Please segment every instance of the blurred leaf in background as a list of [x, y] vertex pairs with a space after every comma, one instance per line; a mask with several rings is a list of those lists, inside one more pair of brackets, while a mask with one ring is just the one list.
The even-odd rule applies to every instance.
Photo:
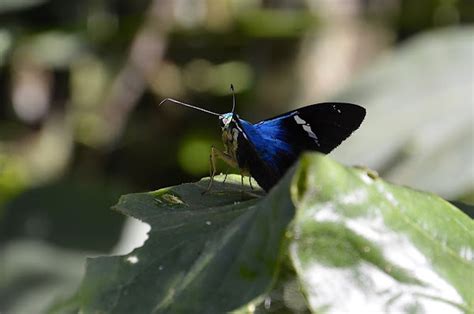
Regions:
[[0, 261], [2, 266], [0, 270], [0, 312], [5, 313], [35, 313], [44, 312], [53, 302], [57, 302], [58, 298], [66, 296], [74, 292], [80, 279], [83, 275], [83, 269], [85, 254], [86, 253], [54, 248], [40, 241], [28, 240], [21, 240], [7, 243], [0, 248]]
[[352, 138], [335, 152], [335, 156], [347, 163], [359, 163], [370, 167], [379, 171], [381, 175], [395, 182], [434, 192], [450, 199], [454, 199], [474, 194], [474, 128], [474, 96], [473, 92], [474, 80], [474, 27], [444, 29], [417, 37], [403, 44], [401, 48], [388, 54], [364, 73], [339, 95], [341, 99], [366, 105], [368, 114], [356, 137]]
[[27, 238], [45, 241], [60, 247], [99, 252], [107, 252], [117, 241], [123, 222], [123, 217], [112, 212], [108, 209], [127, 188], [114, 183], [101, 185], [96, 182], [75, 181], [74, 179], [57, 181], [26, 191], [6, 205], [6, 212], [0, 222], [0, 241], [6, 241], [17, 238]]

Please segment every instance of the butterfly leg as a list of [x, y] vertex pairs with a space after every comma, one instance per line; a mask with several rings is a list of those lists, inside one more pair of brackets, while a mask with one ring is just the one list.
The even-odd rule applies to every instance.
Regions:
[[245, 170], [240, 169], [241, 181], [241, 195], [242, 199], [248, 199], [248, 197], [255, 198], [262, 196], [254, 193], [245, 189], [244, 184], [244, 178], [246, 175], [249, 179], [249, 184], [252, 191], [254, 191], [254, 189], [251, 181], [252, 179], [251, 175]]
[[227, 168], [226, 171], [222, 184], [223, 183], [224, 185], [228, 176], [229, 168]]
[[203, 192], [203, 194], [208, 192], [211, 190], [216, 172], [216, 159], [218, 158], [222, 160], [232, 167], [238, 167], [237, 163], [231, 156], [226, 153], [221, 151], [213, 146], [211, 146], [210, 163], [210, 181], [207, 190]]

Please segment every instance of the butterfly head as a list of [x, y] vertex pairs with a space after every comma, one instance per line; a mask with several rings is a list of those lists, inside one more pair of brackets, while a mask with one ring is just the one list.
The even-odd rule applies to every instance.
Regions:
[[237, 115], [231, 112], [232, 113], [226, 113], [219, 116], [219, 120], [221, 128], [224, 130], [230, 128], [233, 121], [235, 124], [235, 118]]

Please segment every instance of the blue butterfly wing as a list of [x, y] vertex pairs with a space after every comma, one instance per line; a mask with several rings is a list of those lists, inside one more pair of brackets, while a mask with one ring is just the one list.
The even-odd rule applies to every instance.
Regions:
[[327, 154], [348, 137], [359, 127], [365, 116], [365, 109], [357, 105], [346, 103], [323, 103], [304, 107], [260, 122], [254, 125], [240, 118], [240, 125], [245, 135], [245, 140], [250, 143], [244, 148], [242, 155], [252, 156], [255, 161], [253, 166], [249, 164], [248, 167], [251, 174], [262, 187], [267, 190], [276, 183], [296, 160], [303, 151], [317, 151]]
[[286, 165], [291, 163], [298, 157], [298, 153], [288, 140], [288, 136], [287, 132], [282, 124], [283, 120], [281, 119], [275, 119], [271, 120], [267, 120], [266, 123], [260, 122], [259, 124], [253, 125], [245, 120], [241, 120], [243, 130], [254, 148], [257, 154], [275, 176], [281, 177], [287, 169]]
[[327, 154], [340, 144], [344, 140], [348, 137], [359, 127], [365, 116], [366, 110], [362, 107], [354, 104], [344, 103], [322, 103], [304, 107], [270, 119], [262, 121], [254, 125], [258, 132], [269, 139], [277, 138], [291, 146], [293, 151], [297, 154], [304, 150], [312, 150]]

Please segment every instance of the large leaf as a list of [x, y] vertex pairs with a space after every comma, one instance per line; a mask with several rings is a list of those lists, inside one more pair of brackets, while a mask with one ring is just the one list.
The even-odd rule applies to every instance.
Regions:
[[146, 313], [158, 312], [163, 313], [220, 313], [236, 309], [262, 295], [269, 289], [276, 276], [282, 243], [287, 224], [293, 217], [294, 209], [289, 196], [288, 186], [291, 177], [290, 173], [280, 186], [272, 191], [266, 198], [250, 199], [241, 190], [240, 181], [217, 185], [216, 190], [225, 190], [225, 194], [216, 192], [202, 196], [206, 183], [202, 181], [196, 184], [187, 184], [150, 193], [131, 194], [121, 198], [115, 209], [148, 223], [151, 227], [149, 238], [144, 246], [125, 256], [104, 257], [88, 259], [86, 274], [76, 299], [81, 310], [87, 313], [92, 312]]
[[446, 313], [474, 311], [474, 222], [454, 206], [434, 195], [387, 183], [366, 170], [347, 168], [322, 155], [306, 155], [301, 161], [292, 186], [292, 194], [297, 210], [292, 232], [294, 239], [290, 247], [291, 257], [311, 307], [316, 312], [322, 311], [332, 313], [348, 312], [357, 313], [368, 312], [391, 313]]
[[[79, 309], [84, 312], [115, 313], [218, 313], [233, 311], [241, 313], [254, 309], [282, 313], [290, 311], [301, 312], [306, 308], [298, 288], [300, 284], [312, 310], [334, 312], [366, 312], [429, 313], [439, 309], [452, 312], [467, 312], [474, 309], [474, 262], [474, 226], [472, 221], [458, 209], [437, 196], [386, 183], [370, 171], [345, 167], [320, 154], [309, 154], [302, 157], [293, 178], [293, 169], [267, 196], [249, 199], [249, 192], [242, 193], [238, 176], [232, 176], [232, 183], [217, 184], [213, 193], [202, 196], [207, 181], [163, 189], [155, 192], [134, 194], [123, 196], [115, 208], [124, 213], [147, 222], [152, 228], [144, 246], [125, 256], [100, 257], [88, 260], [86, 274], [78, 293], [68, 302], [52, 310]], [[280, 263], [284, 259], [284, 271], [279, 273]]]

